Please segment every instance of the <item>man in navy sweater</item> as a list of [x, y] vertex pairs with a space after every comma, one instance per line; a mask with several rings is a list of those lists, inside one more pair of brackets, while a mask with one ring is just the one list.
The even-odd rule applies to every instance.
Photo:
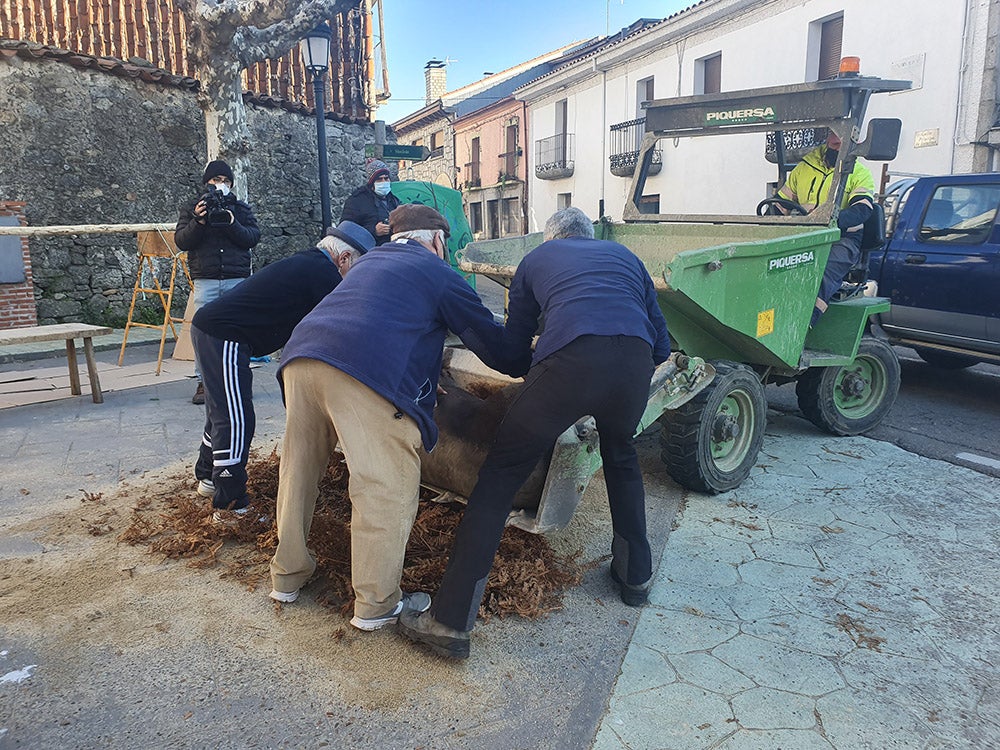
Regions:
[[646, 405], [654, 367], [670, 355], [669, 337], [649, 273], [638, 258], [621, 244], [595, 239], [591, 220], [576, 207], [556, 212], [545, 225], [545, 241], [520, 262], [510, 288], [506, 337], [509, 357], [527, 354], [541, 317], [545, 320], [524, 385], [502, 422], [463, 515], [442, 584], [428, 613], [404, 613], [398, 624], [403, 634], [450, 658], [468, 658], [472, 630], [513, 497], [559, 435], [587, 414], [595, 417], [613, 527], [611, 577], [618, 583], [624, 603], [635, 606], [645, 604], [651, 576], [651, 555], [646, 532], [644, 492], [633, 436]]
[[212, 498], [216, 521], [227, 520], [227, 514], [244, 515], [248, 509], [246, 464], [255, 426], [250, 358], [266, 355], [284, 346], [296, 325], [328, 294], [337, 286], [353, 261], [375, 246], [375, 240], [364, 228], [351, 222], [342, 222], [335, 228], [331, 228], [317, 246], [266, 266], [228, 293], [198, 310], [192, 321], [192, 342], [202, 369], [205, 389], [206, 425], [195, 469], [199, 494]]
[[281, 457], [277, 505], [278, 546], [271, 563], [272, 600], [292, 603], [317, 566], [306, 545], [321, 478], [339, 441], [350, 473], [352, 577], [355, 598], [353, 627], [370, 632], [396, 621], [403, 610], [425, 611], [431, 602], [426, 592], [404, 593], [399, 589], [405, 549], [417, 509], [420, 477], [420, 446], [433, 450], [438, 434], [433, 415], [446, 333], [451, 330], [491, 368], [522, 375], [531, 360], [526, 356], [509, 367], [503, 357], [503, 329], [469, 286], [445, 261], [449, 225], [442, 215], [428, 206], [404, 203], [389, 214], [392, 241], [370, 251], [352, 269], [350, 275], [297, 326], [283, 352], [283, 364], [278, 374], [286, 404], [286, 428]]

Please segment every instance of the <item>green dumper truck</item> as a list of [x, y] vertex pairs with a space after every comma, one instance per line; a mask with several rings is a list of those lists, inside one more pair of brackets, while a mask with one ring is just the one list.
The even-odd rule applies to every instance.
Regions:
[[[906, 90], [910, 83], [857, 76], [810, 83], [646, 102], [645, 131], [621, 223], [600, 220], [595, 227], [595, 236], [624, 244], [643, 261], [653, 279], [676, 353], [658, 370], [640, 431], [659, 420], [662, 459], [671, 476], [685, 488], [713, 494], [739, 486], [757, 462], [766, 423], [765, 383], [795, 383], [799, 406], [811, 422], [836, 435], [858, 434], [874, 428], [892, 407], [899, 387], [899, 364], [892, 348], [867, 334], [870, 316], [888, 310], [888, 300], [862, 296], [859, 282], [834, 301], [812, 329], [810, 318], [831, 246], [840, 236], [836, 220], [846, 180], [859, 156], [878, 162], [894, 159], [901, 125], [897, 119], [872, 119], [863, 139], [859, 138], [869, 98], [874, 93]], [[827, 201], [808, 214], [765, 215], [773, 199], [765, 198], [753, 213], [708, 215], [650, 213], [643, 191], [653, 166], [670, 166], [659, 150], [661, 142], [676, 144], [678, 139], [735, 135], [767, 145], [764, 156], [777, 166], [779, 185], [797, 157], [824, 141], [829, 130], [843, 139]], [[566, 433], [555, 448], [538, 508], [522, 508], [512, 522], [536, 532], [565, 526], [599, 460], [586, 425], [577, 425]], [[508, 284], [521, 258], [543, 241], [541, 234], [469, 243], [459, 267]]]

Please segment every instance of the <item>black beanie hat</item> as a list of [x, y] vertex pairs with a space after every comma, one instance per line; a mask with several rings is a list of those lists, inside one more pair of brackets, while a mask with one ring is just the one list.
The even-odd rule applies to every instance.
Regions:
[[228, 164], [222, 160], [213, 160], [208, 163], [202, 178], [202, 183], [207, 184], [211, 178], [218, 176], [226, 177], [232, 184], [234, 181], [234, 175], [232, 170]]

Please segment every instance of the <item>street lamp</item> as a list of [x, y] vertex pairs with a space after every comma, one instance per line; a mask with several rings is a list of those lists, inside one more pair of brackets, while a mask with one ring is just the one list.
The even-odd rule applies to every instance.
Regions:
[[332, 31], [328, 23], [322, 22], [311, 31], [300, 41], [300, 53], [307, 69], [313, 76], [319, 163], [320, 190], [323, 230], [332, 225], [327, 158], [327, 148], [325, 132], [325, 110], [324, 99], [325, 75], [329, 65]]

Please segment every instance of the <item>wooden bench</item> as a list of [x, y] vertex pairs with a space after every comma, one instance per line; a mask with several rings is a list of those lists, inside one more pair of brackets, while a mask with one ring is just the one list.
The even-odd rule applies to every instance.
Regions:
[[15, 345], [38, 342], [65, 340], [69, 371], [71, 391], [72, 395], [81, 395], [82, 391], [74, 338], [83, 339], [90, 384], [94, 403], [104, 403], [94, 356], [92, 337], [112, 334], [112, 328], [84, 324], [70, 323], [0, 330], [0, 346]]

